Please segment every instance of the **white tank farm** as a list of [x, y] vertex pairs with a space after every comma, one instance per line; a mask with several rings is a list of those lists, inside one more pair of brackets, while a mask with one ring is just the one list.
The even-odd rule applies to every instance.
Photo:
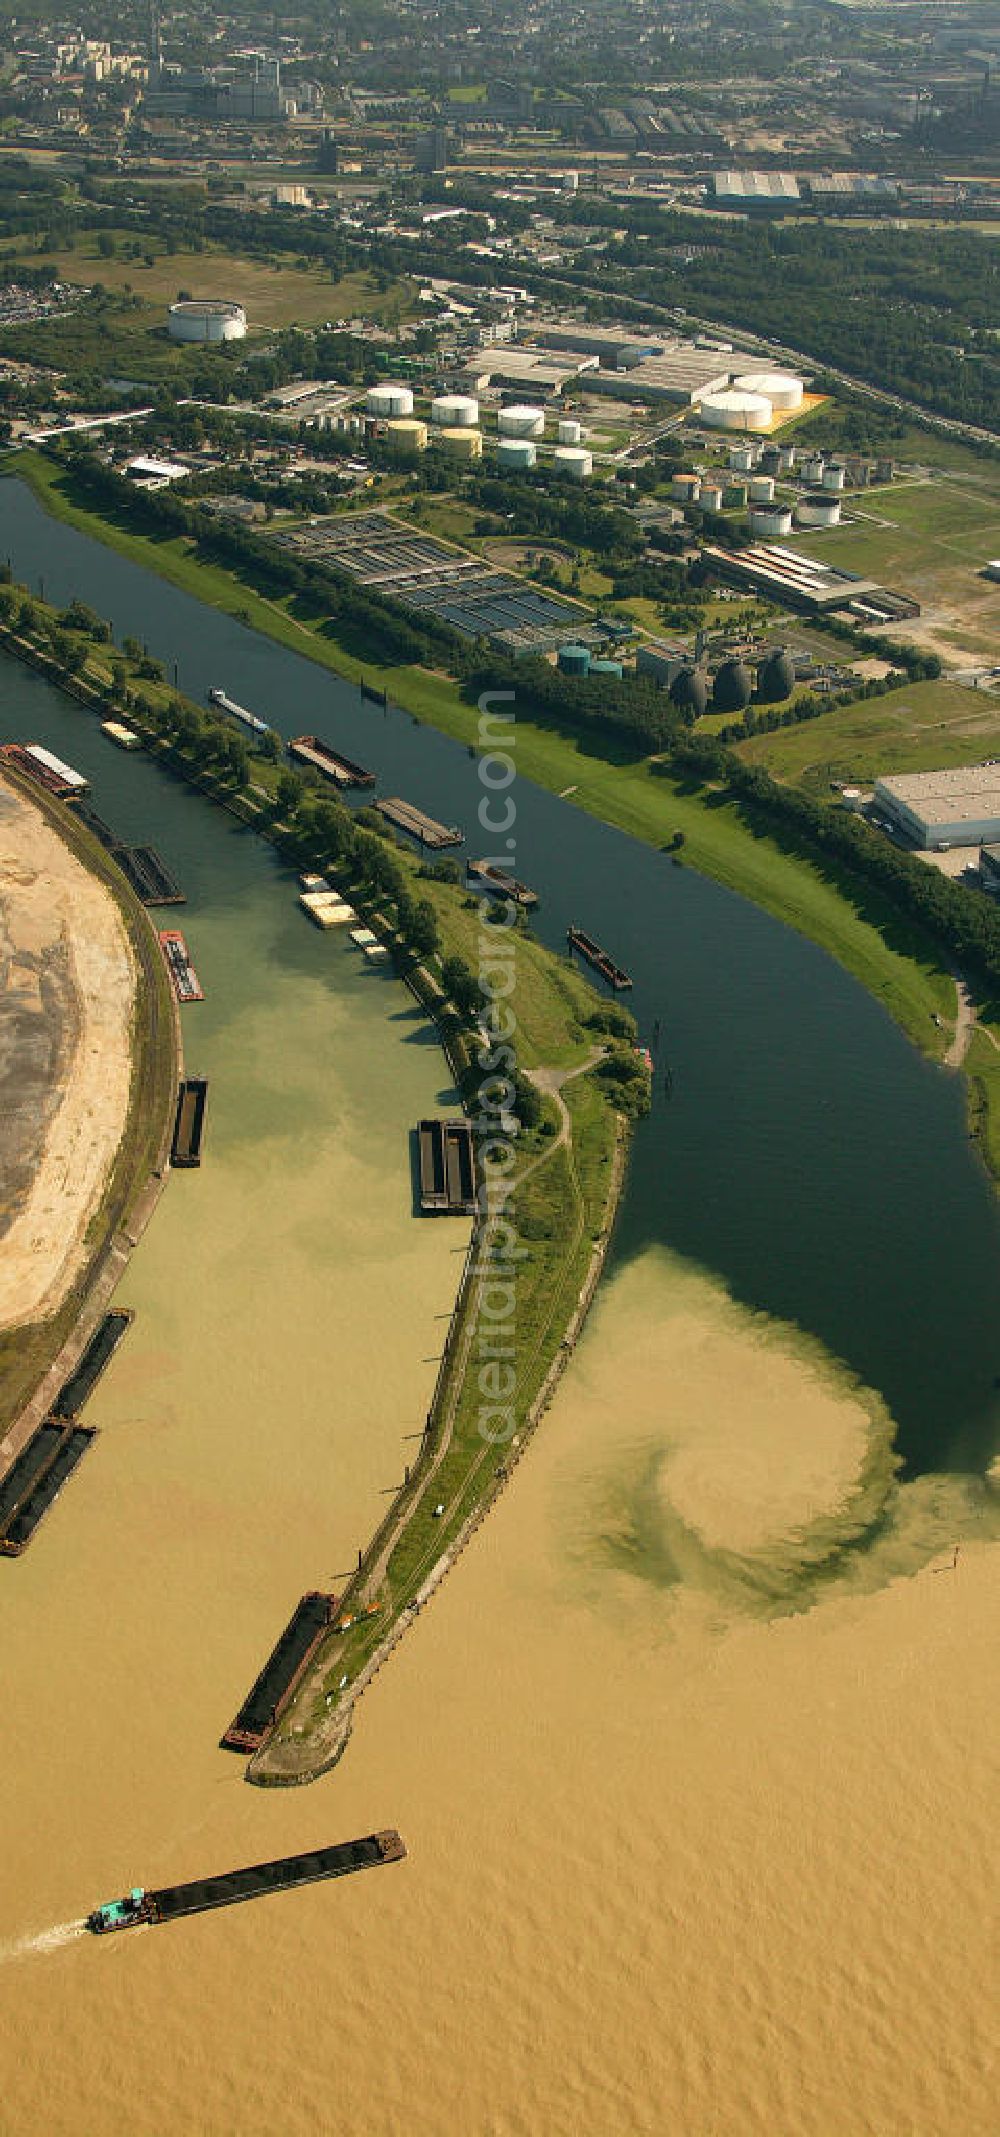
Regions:
[[743, 374], [734, 380], [734, 390], [760, 396], [768, 400], [775, 413], [791, 413], [802, 405], [804, 388], [802, 379], [794, 374], [776, 371], [761, 371]]
[[774, 478], [768, 475], [758, 475], [750, 480], [748, 493], [751, 504], [761, 504], [773, 502], [775, 494], [775, 485]]
[[759, 432], [769, 429], [773, 418], [773, 407], [769, 399], [762, 393], [723, 389], [702, 394], [697, 402], [698, 413], [706, 427], [725, 430]]
[[475, 460], [482, 457], [483, 442], [482, 431], [468, 426], [442, 426], [436, 430], [436, 443], [458, 457], [468, 460]]
[[497, 464], [499, 469], [514, 472], [528, 470], [535, 467], [537, 458], [536, 446], [532, 439], [507, 437], [499, 439], [497, 451]]
[[526, 404], [516, 404], [499, 410], [497, 420], [499, 433], [502, 437], [534, 439], [544, 437], [545, 421], [544, 409]]
[[773, 538], [790, 534], [792, 530], [792, 513], [790, 509], [781, 505], [751, 507], [749, 514], [749, 529], [751, 534], [758, 537]]
[[841, 463], [827, 462], [823, 469], [821, 481], [824, 489], [833, 492], [844, 491], [846, 475], [845, 467]]
[[388, 419], [411, 417], [414, 409], [414, 395], [409, 386], [387, 382], [370, 387], [366, 395], [366, 411], [370, 416]]
[[425, 450], [428, 442], [428, 429], [424, 422], [415, 418], [408, 417], [390, 419], [386, 428], [389, 436], [401, 449], [417, 452]]
[[450, 429], [472, 429], [479, 423], [479, 404], [477, 398], [455, 394], [439, 396], [431, 402], [431, 420], [437, 426]]
[[831, 527], [841, 523], [841, 502], [838, 496], [821, 491], [802, 495], [796, 506], [796, 518], [798, 526], [822, 528]]
[[182, 299], [171, 305], [168, 312], [168, 333], [176, 341], [202, 343], [221, 343], [244, 338], [247, 331], [247, 317], [244, 307], [238, 303], [219, 299]]
[[593, 457], [591, 451], [582, 447], [556, 445], [554, 450], [552, 463], [554, 472], [580, 481], [593, 473]]
[[577, 418], [560, 418], [558, 424], [558, 443], [565, 445], [578, 445], [582, 442], [584, 433], [582, 424]]

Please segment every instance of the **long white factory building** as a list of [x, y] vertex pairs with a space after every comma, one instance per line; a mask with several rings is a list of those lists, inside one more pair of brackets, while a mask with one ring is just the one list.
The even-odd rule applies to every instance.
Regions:
[[875, 802], [902, 831], [923, 849], [990, 844], [1000, 841], [1000, 763], [888, 776], [875, 781]]

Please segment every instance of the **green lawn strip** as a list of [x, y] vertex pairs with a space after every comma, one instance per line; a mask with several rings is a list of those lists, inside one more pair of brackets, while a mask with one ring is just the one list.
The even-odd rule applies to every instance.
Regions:
[[[801, 724], [756, 735], [736, 746], [741, 757], [765, 765], [775, 777], [828, 796], [833, 778], [865, 786], [887, 773], [944, 767], [1000, 752], [1000, 697], [941, 680], [910, 684], [882, 696], [835, 708]], [[699, 730], [711, 731], [709, 718], [699, 724]]]
[[970, 1130], [994, 1179], [1000, 1180], [1000, 1052], [983, 1030], [977, 1028], [971, 1035], [965, 1066], [968, 1088], [968, 1109]]
[[[685, 832], [685, 860], [816, 941], [870, 989], [924, 1051], [939, 1051], [932, 1016], [953, 1014], [954, 1000], [946, 962], [929, 941], [916, 942], [885, 906], [891, 942], [877, 932], [883, 916], [857, 884], [841, 882], [813, 859], [786, 853], [771, 836], [752, 833], [735, 808], [708, 806], [704, 793], [652, 774], [649, 763], [613, 765], [586, 750], [581, 741], [521, 717], [516, 723], [516, 761], [525, 776], [557, 793], [573, 785], [573, 804], [654, 846], [662, 846], [676, 829]], [[27, 479], [43, 503], [74, 525], [210, 603], [240, 617], [282, 643], [353, 681], [363, 674], [407, 710], [468, 745], [476, 740], [477, 716], [452, 679], [431, 671], [358, 660], [341, 649], [319, 626], [299, 624], [284, 606], [263, 599], [219, 566], [201, 563], [186, 544], [130, 534], [68, 499], [61, 475], [39, 456], [25, 454], [10, 462], [10, 471]]]

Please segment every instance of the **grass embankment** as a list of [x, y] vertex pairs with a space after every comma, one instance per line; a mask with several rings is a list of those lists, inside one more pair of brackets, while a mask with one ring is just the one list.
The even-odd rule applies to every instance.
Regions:
[[[940, 1058], [946, 1042], [933, 1019], [955, 1017], [955, 995], [947, 961], [931, 940], [906, 923], [886, 901], [851, 881], [827, 861], [786, 850], [773, 836], [752, 832], [737, 807], [697, 788], [659, 775], [649, 763], [610, 763], [582, 741], [518, 715], [516, 757], [522, 774], [557, 794], [571, 788], [573, 804], [658, 848], [678, 830], [684, 833], [686, 861], [761, 907], [825, 948], [874, 995], [922, 1050]], [[10, 459], [8, 472], [22, 477], [53, 514], [163, 576], [183, 590], [252, 625], [280, 643], [353, 681], [364, 675], [415, 716], [468, 745], [476, 740], [477, 715], [451, 678], [437, 673], [360, 659], [336, 643], [314, 617], [300, 618], [293, 602], [266, 600], [223, 567], [200, 562], [190, 542], [137, 535], [79, 504], [70, 493], [67, 476], [36, 453]]]
[[105, 884], [122, 913], [136, 965], [136, 993], [133, 1013], [132, 1070], [128, 1111], [115, 1160], [100, 1204], [87, 1228], [88, 1259], [55, 1314], [45, 1320], [0, 1333], [0, 1437], [9, 1429], [60, 1352], [83, 1311], [117, 1232], [124, 1224], [160, 1160], [163, 1143], [173, 1113], [179, 1068], [176, 1019], [165, 965], [148, 915], [100, 844], [72, 814], [5, 765], [3, 775], [37, 806], [77, 858]]
[[866, 787], [885, 774], [967, 764], [1000, 754], [1000, 696], [943, 681], [913, 683], [886, 695], [832, 710], [798, 725], [760, 734], [736, 746], [740, 756], [763, 765], [778, 779], [801, 787], [821, 798], [828, 796], [833, 779]]

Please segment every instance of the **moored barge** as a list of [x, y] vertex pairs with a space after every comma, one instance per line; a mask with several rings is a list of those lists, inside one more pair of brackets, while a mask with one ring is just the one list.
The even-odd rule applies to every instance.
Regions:
[[87, 1929], [98, 1935], [146, 1925], [151, 1926], [217, 1908], [236, 1904], [276, 1891], [291, 1889], [405, 1859], [406, 1847], [396, 1829], [384, 1829], [363, 1838], [172, 1887], [149, 1890], [136, 1886], [120, 1899], [100, 1905], [87, 1916]]
[[337, 1602], [335, 1594], [311, 1591], [302, 1597], [235, 1718], [221, 1739], [221, 1747], [241, 1753], [252, 1753], [259, 1749], [287, 1706], [333, 1615]]
[[0, 756], [10, 762], [14, 767], [56, 798], [70, 800], [88, 791], [89, 781], [43, 746], [35, 743], [20, 744], [11, 742], [0, 746]]
[[204, 1000], [204, 993], [192, 962], [184, 936], [178, 930], [160, 930], [159, 938], [175, 993], [181, 1004]]
[[213, 687], [208, 690], [208, 700], [212, 706], [256, 734], [265, 735], [271, 731], [267, 723], [234, 700], [221, 688]]
[[411, 804], [397, 797], [377, 801], [374, 805], [385, 820], [404, 831], [426, 849], [439, 850], [463, 844], [464, 833], [456, 826], [448, 827], [438, 822]]
[[420, 1184], [420, 1205], [422, 1213], [454, 1215], [474, 1214], [477, 1207], [477, 1186], [474, 1138], [470, 1123], [464, 1119], [443, 1120], [432, 1118], [418, 1122]]
[[369, 788], [375, 785], [376, 774], [340, 753], [334, 751], [316, 735], [302, 735], [291, 740], [288, 745], [288, 753], [291, 758], [316, 771], [333, 782], [339, 789], [356, 788]]
[[504, 869], [484, 860], [476, 861], [469, 859], [466, 865], [467, 877], [487, 892], [508, 898], [524, 911], [537, 907], [539, 900], [536, 892]]
[[200, 1166], [207, 1101], [207, 1079], [187, 1078], [179, 1086], [171, 1153], [171, 1166], [178, 1168], [193, 1168]]
[[31, 1539], [40, 1522], [96, 1435], [94, 1429], [50, 1417], [38, 1428], [0, 1485], [0, 1554], [7, 1557], [19, 1556]]
[[571, 950], [575, 949], [608, 984], [617, 991], [630, 989], [633, 983], [630, 975], [615, 964], [607, 952], [583, 931], [571, 926], [567, 931], [567, 941]]

